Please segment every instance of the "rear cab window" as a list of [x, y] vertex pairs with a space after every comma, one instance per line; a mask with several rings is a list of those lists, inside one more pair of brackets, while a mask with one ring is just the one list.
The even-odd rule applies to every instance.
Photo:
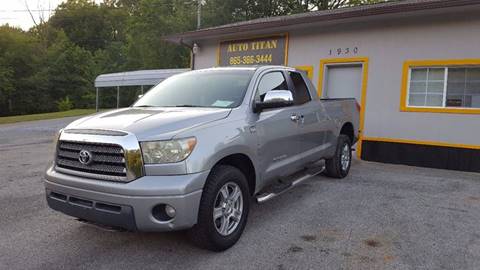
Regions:
[[311, 98], [308, 87], [303, 77], [299, 72], [289, 71], [288, 73], [290, 77], [294, 87], [293, 93], [295, 105], [301, 105], [311, 101]]

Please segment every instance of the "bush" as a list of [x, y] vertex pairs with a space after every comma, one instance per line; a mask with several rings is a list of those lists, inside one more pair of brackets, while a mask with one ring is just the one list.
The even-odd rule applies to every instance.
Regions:
[[65, 111], [72, 110], [74, 106], [73, 105], [73, 104], [69, 98], [68, 96], [63, 99], [60, 99], [60, 100], [55, 103], [57, 103], [57, 107], [59, 111]]

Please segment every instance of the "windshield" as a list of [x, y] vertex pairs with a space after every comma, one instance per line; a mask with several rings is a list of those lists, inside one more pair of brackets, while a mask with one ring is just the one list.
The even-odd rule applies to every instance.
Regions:
[[153, 88], [133, 105], [135, 107], [208, 107], [231, 108], [238, 107], [242, 102], [254, 70], [207, 70], [209, 71], [190, 72], [168, 78]]

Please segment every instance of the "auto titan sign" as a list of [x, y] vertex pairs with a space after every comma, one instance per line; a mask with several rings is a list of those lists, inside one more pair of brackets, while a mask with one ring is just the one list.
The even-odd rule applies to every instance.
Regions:
[[288, 42], [288, 38], [286, 34], [281, 35], [275, 35], [257, 38], [223, 41], [219, 43], [218, 62], [219, 66], [255, 65], [286, 65]]

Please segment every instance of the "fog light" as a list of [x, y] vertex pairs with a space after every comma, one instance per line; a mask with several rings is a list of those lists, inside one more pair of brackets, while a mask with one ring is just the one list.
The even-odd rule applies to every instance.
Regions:
[[171, 206], [166, 204], [157, 204], [152, 210], [152, 216], [157, 220], [163, 222], [168, 222], [172, 220], [174, 218], [176, 214], [176, 210]]
[[167, 204], [165, 207], [165, 211], [167, 215], [171, 218], [174, 218], [176, 214], [176, 212], [175, 208], [174, 208], [171, 206]]

